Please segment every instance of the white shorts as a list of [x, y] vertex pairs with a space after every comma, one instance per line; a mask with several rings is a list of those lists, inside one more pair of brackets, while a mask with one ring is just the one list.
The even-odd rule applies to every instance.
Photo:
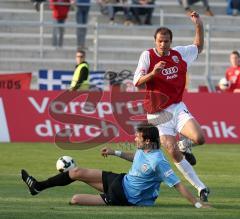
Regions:
[[186, 106], [183, 102], [178, 103], [170, 105], [170, 106], [163, 110], [163, 111], [152, 114], [147, 114], [147, 118], [149, 123], [156, 126], [158, 128], [160, 136], [165, 135], [169, 135], [176, 136], [182, 129], [188, 120], [194, 118], [188, 110]]

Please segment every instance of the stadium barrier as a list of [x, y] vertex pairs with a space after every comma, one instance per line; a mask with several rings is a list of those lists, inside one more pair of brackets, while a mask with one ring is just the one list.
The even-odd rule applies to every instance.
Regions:
[[[134, 139], [134, 124], [145, 119], [142, 102], [143, 98], [143, 93], [139, 92], [120, 92], [115, 91], [105, 92], [93, 92], [87, 93], [81, 92], [41, 91], [35, 91], [31, 90], [25, 91], [6, 91], [2, 90], [0, 96], [0, 119], [1, 123], [0, 130], [0, 142], [63, 142], [65, 143], [78, 142], [86, 144], [91, 143], [124, 142], [132, 142]], [[240, 106], [236, 104], [239, 100], [240, 94], [222, 93], [185, 93], [184, 100], [190, 111], [198, 120], [206, 135], [206, 139], [207, 143], [239, 143], [240, 131], [240, 119], [238, 115], [240, 110]]]

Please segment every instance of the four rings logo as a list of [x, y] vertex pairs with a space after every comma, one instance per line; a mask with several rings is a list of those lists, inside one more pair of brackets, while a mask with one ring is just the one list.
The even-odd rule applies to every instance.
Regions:
[[176, 66], [168, 68], [162, 70], [162, 74], [165, 75], [169, 75], [174, 74], [178, 72], [178, 67]]

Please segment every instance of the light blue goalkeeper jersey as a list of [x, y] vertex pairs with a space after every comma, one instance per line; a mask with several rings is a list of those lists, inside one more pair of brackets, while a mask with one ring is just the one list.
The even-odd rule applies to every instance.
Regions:
[[122, 182], [125, 195], [128, 201], [129, 202], [136, 205], [149, 206], [153, 205], [160, 192], [160, 185], [162, 181], [170, 187], [175, 185], [180, 182], [179, 178], [176, 176], [167, 160], [161, 150], [153, 150], [147, 153], [142, 150], [137, 150], [134, 158], [132, 166], [128, 173], [124, 177]]

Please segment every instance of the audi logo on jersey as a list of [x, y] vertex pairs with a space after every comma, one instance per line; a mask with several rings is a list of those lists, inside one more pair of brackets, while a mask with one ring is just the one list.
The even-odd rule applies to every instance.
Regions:
[[169, 75], [174, 74], [178, 72], [178, 67], [176, 66], [172, 66], [174, 67], [167, 68], [162, 70], [162, 74], [165, 75]]

